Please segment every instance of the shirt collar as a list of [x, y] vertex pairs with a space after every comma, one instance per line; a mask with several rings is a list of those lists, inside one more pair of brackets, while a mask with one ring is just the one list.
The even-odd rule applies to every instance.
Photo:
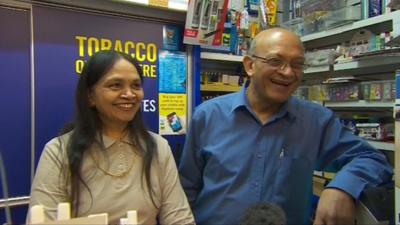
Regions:
[[[104, 148], [107, 149], [111, 146], [118, 141], [101, 133], [100, 135], [100, 132], [96, 137], [96, 139], [99, 143], [103, 143], [100, 141], [103, 140]], [[119, 140], [120, 142], [125, 143], [131, 145], [135, 144], [130, 139], [128, 134], [127, 134], [120, 140]], [[101, 138], [100, 136], [101, 134]]]
[[[254, 112], [253, 111], [250, 106], [246, 93], [248, 87], [243, 86], [240, 91], [236, 93], [235, 97], [232, 104], [231, 113], [235, 111], [240, 108], [248, 108], [246, 109], [252, 112]], [[297, 114], [295, 108], [294, 98], [293, 97], [289, 97], [288, 101], [285, 102], [282, 106], [279, 112], [275, 114], [276, 115], [272, 118], [280, 118], [286, 115], [287, 114], [289, 119], [291, 120], [296, 118]]]
[[280, 118], [286, 115], [288, 116], [289, 120], [291, 120], [295, 119], [297, 115], [295, 111], [295, 105], [293, 101], [293, 97], [289, 97], [289, 98], [282, 106], [280, 110], [276, 115], [276, 118]]
[[233, 102], [232, 107], [230, 112], [232, 113], [234, 111], [239, 108], [244, 107], [249, 108], [249, 104], [247, 99], [246, 92], [247, 88], [243, 86], [240, 90], [240, 91], [236, 93]]

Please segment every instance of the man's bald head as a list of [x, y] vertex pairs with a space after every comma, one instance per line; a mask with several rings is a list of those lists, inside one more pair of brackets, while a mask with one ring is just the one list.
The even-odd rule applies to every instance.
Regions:
[[293, 44], [295, 46], [299, 46], [304, 50], [303, 44], [302, 44], [301, 40], [298, 35], [293, 32], [283, 28], [271, 28], [262, 31], [258, 33], [252, 41], [248, 52], [248, 55], [252, 56], [250, 55], [256, 54], [256, 52], [260, 45], [261, 44], [268, 46], [273, 45], [278, 42], [285, 42], [289, 44]]

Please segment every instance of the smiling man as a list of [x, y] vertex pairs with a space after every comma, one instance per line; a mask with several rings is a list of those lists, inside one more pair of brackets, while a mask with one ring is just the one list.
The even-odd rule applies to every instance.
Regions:
[[181, 181], [192, 207], [198, 225], [230, 225], [239, 224], [247, 208], [258, 203], [267, 202], [277, 204], [285, 211], [288, 224], [312, 224], [310, 217], [313, 169], [323, 169], [329, 165], [339, 170], [334, 180], [328, 184], [320, 199], [314, 224], [354, 224], [355, 203], [367, 186], [375, 186], [391, 181], [393, 171], [383, 155], [363, 140], [344, 128], [332, 111], [317, 104], [301, 100], [291, 96], [300, 83], [304, 67], [304, 48], [298, 36], [291, 32], [281, 28], [272, 28], [259, 33], [252, 42], [248, 55], [244, 57], [243, 64], [250, 79], [250, 84], [239, 92], [215, 98], [205, 102], [196, 109], [192, 119], [184, 148], [180, 166]]

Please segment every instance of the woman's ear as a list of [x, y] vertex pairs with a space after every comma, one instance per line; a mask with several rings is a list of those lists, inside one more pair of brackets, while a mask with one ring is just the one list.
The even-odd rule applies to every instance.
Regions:
[[88, 93], [88, 97], [87, 95], [89, 104], [90, 107], [94, 107], [95, 105], [95, 101], [94, 100], [92, 91], [91, 91]]
[[254, 63], [252, 62], [254, 62], [252, 58], [250, 56], [246, 55], [243, 58], [243, 65], [246, 72], [249, 77], [253, 77], [252, 76], [254, 72], [254, 67], [253, 69]]

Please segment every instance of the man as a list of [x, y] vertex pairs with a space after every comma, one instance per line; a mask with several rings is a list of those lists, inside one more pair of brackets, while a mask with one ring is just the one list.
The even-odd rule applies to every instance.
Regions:
[[205, 102], [196, 109], [191, 122], [180, 164], [181, 181], [192, 207], [197, 223], [201, 225], [231, 225], [238, 224], [248, 206], [263, 202], [272, 202], [282, 207], [286, 214], [288, 224], [309, 224], [313, 171], [323, 169], [328, 165], [341, 169], [321, 194], [314, 224], [354, 224], [355, 202], [360, 196], [365, 187], [378, 185], [390, 181], [392, 176], [392, 169], [388, 164], [383, 154], [372, 148], [368, 143], [357, 137], [343, 127], [332, 111], [317, 104], [300, 100], [291, 96], [300, 83], [304, 66], [304, 51], [301, 41], [297, 35], [281, 28], [274, 28], [260, 32], [254, 39], [247, 55], [242, 61], [251, 83], [239, 92], [219, 97]]

